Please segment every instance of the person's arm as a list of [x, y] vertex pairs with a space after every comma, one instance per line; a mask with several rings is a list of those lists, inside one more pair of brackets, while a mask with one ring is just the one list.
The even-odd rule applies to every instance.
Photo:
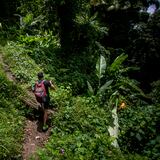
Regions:
[[49, 81], [51, 86], [49, 87], [52, 88], [54, 91], [56, 88], [56, 86], [51, 82], [53, 81]]

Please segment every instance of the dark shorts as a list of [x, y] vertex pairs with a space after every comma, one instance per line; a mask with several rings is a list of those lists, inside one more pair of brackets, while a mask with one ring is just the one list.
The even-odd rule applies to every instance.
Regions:
[[48, 96], [43, 97], [42, 99], [36, 98], [37, 100], [42, 106], [43, 107], [46, 109], [50, 108], [49, 107], [50, 97]]
[[44, 108], [48, 109], [49, 107], [50, 97], [49, 96], [45, 96], [42, 100], [42, 104], [44, 105]]

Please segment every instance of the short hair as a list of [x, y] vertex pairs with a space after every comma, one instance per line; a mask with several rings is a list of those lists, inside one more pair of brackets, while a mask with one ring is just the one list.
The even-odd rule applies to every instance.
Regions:
[[39, 72], [37, 75], [39, 79], [43, 78], [44, 77], [43, 72]]

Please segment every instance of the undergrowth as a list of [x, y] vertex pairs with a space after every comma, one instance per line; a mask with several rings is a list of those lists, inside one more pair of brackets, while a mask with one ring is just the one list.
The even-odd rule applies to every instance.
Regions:
[[[9, 65], [12, 72], [15, 76], [18, 85], [24, 90], [31, 86], [37, 78], [37, 73], [40, 71], [44, 71], [46, 79], [57, 80], [58, 84], [55, 92], [51, 92], [51, 104], [58, 108], [58, 112], [56, 112], [52, 120], [52, 134], [44, 149], [38, 151], [39, 158], [43, 160], [50, 159], [71, 159], [76, 160], [81, 159], [85, 159], [89, 160], [96, 159], [134, 160], [148, 159], [153, 156], [156, 158], [160, 155], [158, 154], [159, 146], [159, 136], [157, 136], [159, 111], [159, 105], [154, 105], [150, 107], [147, 102], [142, 101], [143, 94], [137, 94], [137, 90], [133, 90], [135, 87], [134, 83], [128, 83], [123, 78], [117, 71], [121, 68], [116, 68], [115, 84], [110, 83], [104, 95], [99, 95], [75, 96], [75, 93], [80, 93], [77, 88], [81, 86], [87, 90], [85, 81], [87, 73], [85, 69], [84, 74], [77, 71], [79, 68], [73, 69], [75, 65], [73, 59], [69, 61], [73, 63], [69, 70], [67, 62], [63, 65], [57, 58], [58, 65], [56, 66], [55, 62], [57, 57], [53, 57], [57, 53], [51, 54], [51, 48], [38, 48], [39, 43], [35, 37], [30, 37], [24, 40], [27, 41], [33, 39], [35, 39], [27, 44], [29, 45], [36, 41], [37, 49], [26, 48], [25, 43], [9, 42], [5, 47], [1, 47], [5, 62]], [[1, 93], [3, 108], [12, 108], [11, 111], [13, 121], [18, 123], [21, 131], [22, 124], [21, 123], [23, 118], [18, 116], [14, 118], [19, 112], [16, 108], [20, 109], [20, 102], [14, 98], [18, 95], [16, 86], [7, 81], [7, 83], [1, 80], [3, 83], [2, 88], [5, 93]], [[111, 111], [116, 103], [118, 110], [118, 116], [120, 124], [119, 130], [120, 130], [118, 142], [121, 149], [117, 149], [112, 146], [112, 143], [115, 139], [110, 136], [108, 132], [108, 127], [113, 125], [113, 120], [111, 117]], [[5, 109], [2, 111], [4, 118], [6, 116], [10, 119], [9, 113], [7, 116]], [[5, 151], [3, 156], [10, 156], [10, 152]], [[4, 127], [7, 122], [3, 122], [2, 127], [6, 130], [10, 129]], [[122, 99], [117, 96], [117, 92], [122, 94]], [[108, 79], [113, 78], [113, 75], [107, 74]], [[2, 151], [7, 147], [11, 150], [9, 146], [3, 146]], [[20, 152], [20, 146], [17, 152], [12, 149], [15, 153]], [[132, 90], [128, 89], [126, 84], [128, 84]], [[14, 147], [17, 149], [16, 145], [21, 145], [17, 142]], [[6, 135], [6, 142], [10, 138]], [[14, 129], [17, 127], [11, 123]], [[159, 102], [157, 97], [154, 101]], [[3, 79], [5, 76], [3, 73], [2, 75]], [[156, 89], [153, 94], [157, 93]], [[71, 81], [71, 85], [67, 83]], [[113, 69], [110, 73], [113, 74]], [[64, 66], [64, 68], [58, 68], [60, 67]], [[120, 80], [118, 84], [117, 79]], [[43, 52], [42, 56], [39, 55]], [[121, 104], [125, 104], [122, 107]], [[13, 133], [11, 132], [11, 138]], [[115, 99], [111, 97], [116, 97]], [[156, 113], [154, 118], [154, 113]], [[147, 156], [147, 158], [142, 156]]]
[[22, 146], [23, 134], [23, 121], [24, 119], [22, 115], [23, 114], [22, 109], [21, 110], [22, 105], [20, 101], [18, 99], [20, 92], [16, 85], [9, 81], [7, 79], [1, 68], [0, 69], [0, 91], [1, 89], [0, 96], [0, 143], [0, 159], [8, 159], [6, 160], [15, 159], [20, 159], [21, 157]]
[[137, 154], [122, 154], [120, 150], [115, 148], [111, 144], [114, 139], [110, 137], [108, 131], [108, 127], [111, 123], [112, 119], [111, 117], [110, 110], [106, 108], [100, 107], [98, 100], [95, 96], [89, 97], [73, 97], [71, 89], [69, 86], [68, 88], [60, 87], [58, 91], [54, 93], [55, 101], [59, 104], [58, 108], [58, 112], [56, 112], [53, 118], [53, 123], [52, 134], [50, 138], [49, 143], [47, 143], [45, 148], [38, 151], [39, 158], [43, 160], [49, 159], [62, 160], [80, 160], [78, 159], [86, 160], [84, 159], [90, 160], [94, 159], [96, 160], [100, 159], [125, 160], [141, 160], [142, 158], [147, 160], [148, 159]]

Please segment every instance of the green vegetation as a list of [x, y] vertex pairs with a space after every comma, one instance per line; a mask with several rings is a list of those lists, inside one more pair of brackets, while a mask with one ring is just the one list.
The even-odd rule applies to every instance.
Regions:
[[11, 82], [7, 80], [6, 76], [2, 70], [2, 68], [0, 68], [0, 91], [1, 89], [0, 96], [0, 143], [0, 159], [17, 159], [21, 157], [22, 145], [21, 145], [23, 138], [23, 123], [24, 117], [22, 117], [22, 108], [23, 104], [18, 101], [17, 100], [20, 93], [19, 88], [17, 88], [17, 86]]
[[[160, 30], [158, 21], [160, 13], [158, 10], [150, 19], [148, 13], [137, 12], [137, 8], [148, 6], [142, 1], [133, 2], [129, 1], [125, 2], [120, 0], [115, 1], [85, 0], [57, 0], [53, 1], [31, 0], [26, 2], [18, 0], [11, 4], [12, 8], [0, 16], [0, 59], [4, 61], [0, 67], [0, 139], [0, 159], [21, 159], [23, 136], [23, 129], [25, 120], [25, 116], [28, 112], [22, 99], [27, 91], [37, 78], [37, 72], [42, 71], [45, 73], [45, 78], [53, 80], [57, 86], [56, 92], [51, 92], [51, 103], [57, 110], [51, 119], [52, 129], [51, 135], [49, 140], [45, 147], [37, 150], [39, 159], [46, 160], [54, 159], [81, 160], [103, 159], [128, 160], [151, 160], [157, 160], [160, 156], [160, 138], [159, 134], [160, 126], [160, 77], [158, 68], [160, 63], [159, 52], [159, 36]], [[14, 76], [15, 82], [9, 81], [6, 75], [7, 70], [4, 68], [3, 63], [8, 67]], [[3, 1], [6, 10], [9, 6], [9, 1]]]

